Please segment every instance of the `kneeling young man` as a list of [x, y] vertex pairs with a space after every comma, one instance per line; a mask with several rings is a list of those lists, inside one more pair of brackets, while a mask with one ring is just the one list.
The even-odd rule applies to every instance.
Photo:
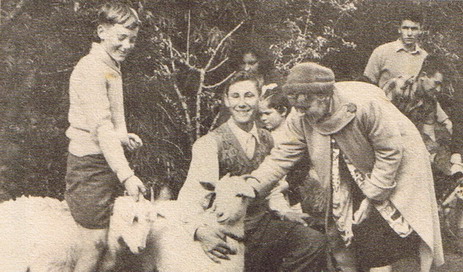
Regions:
[[[185, 208], [190, 215], [186, 223], [191, 231], [192, 238], [201, 243], [206, 254], [215, 262], [226, 261], [227, 255], [233, 253], [227, 244], [221, 231], [200, 222], [195, 222], [195, 216], [203, 212], [208, 205], [204, 205], [208, 192], [201, 186], [200, 181], [208, 181], [215, 182], [225, 175], [238, 176], [248, 174], [255, 170], [269, 153], [273, 145], [272, 137], [268, 131], [258, 128], [255, 123], [255, 116], [258, 109], [259, 92], [257, 79], [244, 72], [239, 72], [231, 80], [224, 95], [224, 102], [231, 115], [228, 121], [216, 129], [197, 140], [193, 146], [191, 163], [187, 179], [179, 194], [178, 200], [186, 204]], [[299, 223], [282, 221], [266, 212], [268, 207], [266, 200], [267, 193], [257, 191], [258, 196], [249, 205], [245, 219], [245, 263], [246, 271], [319, 271], [325, 259], [325, 239], [322, 234]]]

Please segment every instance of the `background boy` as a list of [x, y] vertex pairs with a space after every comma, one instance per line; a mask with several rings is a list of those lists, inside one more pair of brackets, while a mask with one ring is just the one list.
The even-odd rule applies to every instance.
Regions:
[[364, 76], [368, 78], [370, 82], [382, 88], [389, 79], [401, 76], [417, 76], [421, 68], [421, 66], [428, 53], [418, 45], [418, 40], [421, 33], [422, 22], [423, 20], [422, 15], [417, 11], [405, 11], [401, 18], [398, 32], [400, 35], [399, 39], [382, 45], [376, 48], [373, 52], [364, 71]]
[[74, 271], [97, 271], [98, 263], [105, 251], [111, 206], [116, 196], [122, 192], [123, 184], [129, 195], [138, 200], [140, 194], [146, 190], [143, 184], [134, 174], [124, 154], [123, 145], [130, 150], [140, 147], [143, 143], [137, 135], [127, 133], [124, 113], [122, 83], [120, 64], [134, 48], [140, 24], [136, 11], [125, 5], [116, 3], [109, 3], [102, 6], [99, 12], [97, 32], [100, 42], [93, 43], [89, 54], [81, 59], [75, 67], [70, 77], [70, 103], [69, 118], [70, 126], [65, 133], [70, 140], [67, 166], [65, 198], [69, 206], [73, 217], [80, 227], [82, 241], [79, 258]]

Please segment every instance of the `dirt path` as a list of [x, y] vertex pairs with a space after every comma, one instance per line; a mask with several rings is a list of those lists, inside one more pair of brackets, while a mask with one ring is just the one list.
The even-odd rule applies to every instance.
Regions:
[[[433, 269], [432, 272], [463, 272], [463, 254], [457, 254], [453, 246], [453, 244], [448, 237], [444, 237], [444, 244], [445, 264], [438, 268]], [[400, 261], [394, 265], [393, 270], [395, 272], [419, 272], [419, 264], [417, 260], [409, 259], [404, 260]]]
[[[463, 272], [463, 256], [454, 253], [445, 254], [445, 259], [446, 263], [442, 266], [431, 271], [435, 272]], [[406, 259], [401, 261], [394, 265], [393, 270], [395, 272], [420, 272], [418, 261], [410, 259]]]

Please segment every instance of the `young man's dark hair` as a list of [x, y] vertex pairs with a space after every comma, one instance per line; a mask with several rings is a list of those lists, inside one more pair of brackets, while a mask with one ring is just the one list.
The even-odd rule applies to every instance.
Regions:
[[417, 8], [419, 7], [413, 6], [415, 7], [410, 7], [406, 8], [400, 12], [398, 23], [401, 24], [403, 21], [408, 20], [412, 21], [413, 22], [418, 23], [423, 26], [423, 22], [424, 20], [422, 12]]
[[258, 94], [261, 95], [261, 90], [258, 86], [259, 83], [258, 82], [257, 78], [253, 75], [245, 71], [239, 71], [233, 75], [226, 86], [224, 90], [224, 96], [228, 95], [229, 90], [232, 85], [238, 82], [245, 81], [250, 81], [254, 82], [258, 91]]
[[445, 59], [439, 56], [433, 55], [428, 55], [424, 61], [421, 68], [419, 75], [423, 73], [425, 73], [430, 76], [433, 75], [438, 72], [442, 73], [445, 77], [450, 75], [450, 70], [448, 65], [447, 64]]

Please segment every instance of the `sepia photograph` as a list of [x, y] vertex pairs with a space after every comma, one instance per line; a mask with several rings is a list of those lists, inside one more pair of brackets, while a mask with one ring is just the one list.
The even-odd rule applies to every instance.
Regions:
[[0, 272], [462, 272], [463, 264], [463, 0], [0, 0]]

